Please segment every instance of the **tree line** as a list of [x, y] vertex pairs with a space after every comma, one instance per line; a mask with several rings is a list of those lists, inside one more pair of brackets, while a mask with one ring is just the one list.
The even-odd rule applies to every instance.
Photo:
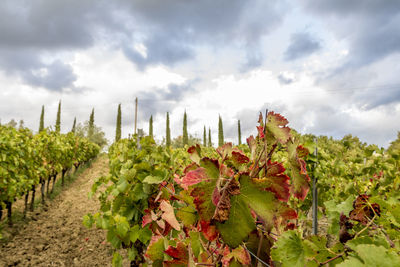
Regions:
[[[192, 136], [188, 132], [187, 114], [185, 109], [183, 116], [183, 120], [182, 135], [175, 138], [171, 141], [171, 134], [169, 112], [166, 113], [166, 129], [165, 138], [162, 142], [168, 147], [183, 147], [186, 145], [202, 144], [204, 146], [212, 147], [213, 143], [211, 137], [211, 127], [208, 128], [208, 140], [207, 137], [207, 130], [204, 124], [203, 136], [203, 140]], [[118, 107], [116, 126], [115, 143], [121, 139], [121, 104], [119, 104]], [[223, 124], [221, 116], [219, 114], [218, 129], [218, 146], [225, 144], [224, 137], [223, 128]], [[148, 135], [154, 138], [153, 118], [152, 114], [149, 119], [149, 124]], [[238, 145], [242, 144], [241, 139], [241, 127], [239, 119], [237, 124], [238, 138]]]

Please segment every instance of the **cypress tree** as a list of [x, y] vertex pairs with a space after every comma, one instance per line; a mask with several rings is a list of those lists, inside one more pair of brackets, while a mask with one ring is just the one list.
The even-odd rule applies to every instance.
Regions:
[[91, 113], [90, 116], [88, 127], [88, 139], [91, 139], [93, 137], [94, 131], [94, 108], [93, 108]]
[[149, 136], [153, 137], [153, 119], [152, 114], [149, 121]]
[[182, 142], [183, 140], [183, 145], [188, 145], [188, 139], [187, 122], [187, 115], [185, 110], [184, 114], [183, 123], [183, 137]]
[[169, 114], [167, 111], [166, 124], [166, 146], [169, 147], [171, 146], [171, 138], [170, 127]]
[[203, 146], [206, 147], [207, 146], [206, 137], [206, 128], [204, 125], [203, 138]]
[[240, 120], [238, 120], [238, 145], [241, 145], [241, 131]]
[[212, 147], [211, 135], [211, 131], [209, 127], [208, 138], [208, 147]]
[[116, 126], [116, 133], [115, 140], [116, 142], [120, 140], [121, 138], [121, 104], [119, 104], [118, 109], [117, 119]]
[[77, 132], [76, 131], [76, 116], [74, 119], [73, 125], [71, 131], [73, 133]]
[[56, 122], [55, 129], [57, 133], [60, 133], [61, 121], [61, 99], [59, 102], [57, 116]]
[[223, 127], [221, 116], [219, 116], [218, 131], [218, 146], [222, 146], [224, 143]]
[[42, 107], [40, 119], [39, 132], [40, 132], [44, 130], [44, 105], [42, 105]]

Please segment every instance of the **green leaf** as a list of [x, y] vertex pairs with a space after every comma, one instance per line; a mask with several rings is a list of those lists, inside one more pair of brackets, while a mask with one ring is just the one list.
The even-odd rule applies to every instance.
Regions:
[[252, 216], [245, 199], [242, 195], [236, 195], [231, 197], [231, 208], [228, 220], [223, 223], [217, 223], [217, 227], [220, 233], [222, 238], [226, 244], [233, 248], [238, 247], [249, 234], [253, 230], [256, 228], [255, 221]]
[[198, 215], [197, 217], [196, 211], [193, 207], [189, 206], [185, 206], [187, 207], [183, 207], [178, 210], [176, 216], [181, 220], [184, 225], [184, 226], [188, 227], [195, 224], [197, 220]]
[[164, 258], [164, 253], [165, 249], [164, 242], [164, 238], [161, 236], [153, 236], [151, 241], [147, 249], [146, 253], [146, 257], [147, 257], [153, 261], [159, 260], [163, 260]]
[[118, 252], [114, 252], [113, 254], [112, 265], [114, 267], [122, 267], [122, 257]]
[[200, 232], [195, 232], [191, 231], [189, 234], [190, 238], [190, 242], [193, 253], [196, 258], [200, 256], [198, 255], [204, 251], [200, 241], [201, 235], [200, 237]]
[[272, 228], [276, 219], [282, 217], [284, 220], [297, 218], [297, 215], [295, 211], [287, 206], [287, 204], [277, 200], [274, 194], [270, 192], [266, 191], [262, 191], [252, 182], [250, 177], [246, 175], [241, 175], [240, 180], [240, 193], [241, 198], [258, 216], [262, 218], [265, 224], [268, 228]]
[[[400, 256], [395, 253], [395, 252], [387, 250], [387, 249], [381, 246], [377, 246], [370, 244], [361, 244], [355, 247], [355, 251], [361, 261], [362, 261], [363, 265], [358, 264], [357, 261], [352, 258], [336, 266], [346, 267], [349, 266], [374, 266], [385, 267], [400, 266]], [[353, 263], [355, 265], [349, 265]]]
[[121, 241], [116, 234], [113, 229], [110, 229], [107, 233], [107, 241], [111, 243], [113, 247], [119, 249], [121, 245]]
[[119, 179], [117, 184], [117, 188], [119, 192], [125, 192], [126, 188], [127, 190], [128, 184], [125, 178], [120, 178], [122, 179]]
[[116, 233], [121, 237], [125, 237], [125, 236], [129, 230], [130, 226], [129, 227], [129, 223], [125, 217], [118, 215], [117, 214], [114, 218], [116, 225]]
[[138, 239], [140, 234], [139, 225], [134, 225], [130, 230], [130, 241], [133, 243], [135, 243], [137, 239]]
[[138, 254], [138, 252], [136, 248], [134, 247], [132, 247], [128, 249], [128, 258], [130, 261], [134, 261], [136, 257]]
[[145, 228], [140, 229], [139, 234], [139, 239], [143, 244], [147, 244], [150, 241], [152, 234], [151, 230], [147, 227]]
[[283, 233], [276, 243], [276, 247], [271, 252], [271, 256], [274, 261], [282, 262], [282, 267], [301, 267], [305, 266], [306, 262], [305, 257], [305, 252], [302, 241], [299, 235], [296, 231], [288, 231]]
[[386, 248], [387, 249], [389, 249], [390, 246], [385, 237], [377, 235], [376, 235], [372, 238], [368, 236], [362, 236], [351, 240], [346, 243], [347, 246], [352, 249], [355, 250], [358, 245], [365, 244], [372, 244], [378, 246], [382, 246]]
[[88, 214], [84, 216], [83, 219], [83, 225], [87, 228], [91, 228], [94, 222], [93, 216], [90, 214]]
[[158, 176], [147, 176], [143, 181], [143, 183], [152, 184], [159, 184], [164, 181], [164, 177]]

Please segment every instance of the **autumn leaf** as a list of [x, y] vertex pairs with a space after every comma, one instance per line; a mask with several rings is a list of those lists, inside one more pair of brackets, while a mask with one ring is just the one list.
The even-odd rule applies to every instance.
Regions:
[[304, 154], [302, 149], [298, 150], [297, 140], [288, 142], [287, 151], [288, 149], [289, 158], [288, 160], [291, 177], [291, 185], [290, 189], [294, 196], [300, 200], [304, 200], [309, 190], [309, 184], [310, 178], [307, 173], [306, 167], [306, 163], [303, 159], [298, 156], [298, 151]]
[[199, 145], [199, 144], [194, 145], [196, 146], [192, 146], [188, 148], [188, 151], [190, 159], [194, 162], [198, 164], [200, 163], [201, 155], [201, 149]]
[[167, 201], [163, 200], [160, 205], [160, 209], [163, 211], [162, 218], [163, 219], [171, 225], [175, 230], [180, 231], [180, 225], [175, 216], [173, 207]]
[[285, 202], [289, 201], [290, 191], [290, 186], [289, 182], [290, 178], [284, 173], [285, 169], [281, 163], [276, 162], [272, 163], [268, 163], [267, 172], [265, 177], [259, 178], [253, 178], [253, 182], [258, 186], [263, 189], [274, 193], [277, 198], [278, 199]]
[[224, 189], [220, 192], [221, 196], [219, 200], [212, 219], [221, 222], [228, 220], [231, 207], [230, 199], [232, 195], [236, 195], [240, 194], [240, 185], [238, 181], [236, 179], [232, 178]]
[[281, 143], [286, 144], [290, 137], [290, 128], [285, 126], [288, 124], [288, 120], [281, 115], [273, 112], [269, 112], [267, 116], [267, 120], [268, 120], [267, 124], [265, 126], [267, 130], [267, 135], [271, 135]]
[[172, 267], [183, 266], [188, 266], [188, 260], [189, 256], [188, 252], [187, 247], [183, 242], [178, 242], [176, 246], [177, 247], [169, 246], [168, 247], [165, 251], [166, 254], [173, 258], [173, 260], [168, 261], [164, 261], [164, 266]]

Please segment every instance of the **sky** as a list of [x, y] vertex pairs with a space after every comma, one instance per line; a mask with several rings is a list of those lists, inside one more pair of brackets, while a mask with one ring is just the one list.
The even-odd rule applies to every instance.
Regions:
[[45, 126], [55, 125], [58, 102], [62, 101], [62, 132], [70, 131], [75, 116], [80, 124], [88, 120], [91, 110], [95, 109], [95, 123], [104, 130], [109, 141], [114, 139], [118, 103], [122, 105], [122, 136], [126, 137], [134, 130], [134, 98], [138, 98], [138, 127], [148, 132], [148, 119], [153, 116], [155, 138], [160, 141], [165, 136], [166, 112], [170, 113], [172, 138], [182, 134], [183, 112], [187, 112], [189, 133], [202, 139], [204, 126], [211, 129], [213, 142], [217, 143], [218, 115], [223, 119], [225, 140], [237, 143], [237, 120], [241, 121], [243, 143], [250, 134], [254, 134], [259, 112], [267, 110], [277, 112], [289, 119], [289, 126], [302, 133], [332, 136], [339, 139], [348, 134], [358, 136], [361, 141], [385, 147], [395, 139], [400, 128], [400, 0], [369, 0], [359, 1], [337, 0], [246, 0], [114, 0], [71, 0], [67, 1], [39, 0], [1, 0], [0, 5], [0, 122], [24, 120], [25, 126], [38, 131], [41, 106], [45, 105]]

